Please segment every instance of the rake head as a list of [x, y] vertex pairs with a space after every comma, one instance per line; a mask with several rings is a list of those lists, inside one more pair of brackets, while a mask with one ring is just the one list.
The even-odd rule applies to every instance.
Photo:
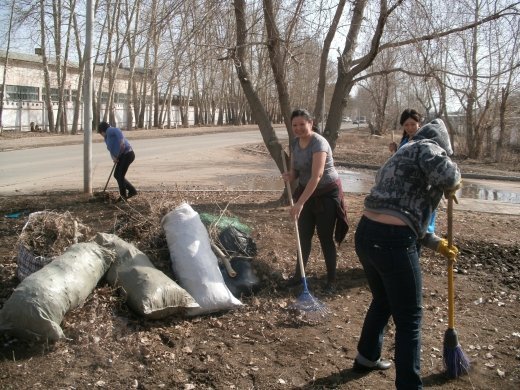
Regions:
[[315, 320], [315, 321], [323, 318], [327, 316], [330, 312], [325, 305], [316, 298], [309, 292], [305, 278], [302, 278], [303, 287], [303, 291], [298, 297], [295, 302], [288, 307], [291, 310], [297, 311], [301, 315], [309, 319]]

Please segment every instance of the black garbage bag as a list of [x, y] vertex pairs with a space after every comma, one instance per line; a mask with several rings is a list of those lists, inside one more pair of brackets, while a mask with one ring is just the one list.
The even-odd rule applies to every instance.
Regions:
[[256, 256], [257, 252], [257, 247], [255, 242], [249, 235], [238, 229], [233, 226], [229, 226], [222, 230], [219, 235], [219, 240], [221, 245], [230, 256], [243, 256], [252, 257]]
[[260, 280], [257, 275], [253, 265], [253, 261], [246, 257], [237, 256], [239, 257], [233, 257], [230, 261], [231, 267], [236, 271], [237, 275], [233, 278], [229, 276], [223, 264], [219, 265], [225, 283], [228, 288], [235, 297], [240, 299], [241, 295], [249, 296], [259, 291], [261, 287]]

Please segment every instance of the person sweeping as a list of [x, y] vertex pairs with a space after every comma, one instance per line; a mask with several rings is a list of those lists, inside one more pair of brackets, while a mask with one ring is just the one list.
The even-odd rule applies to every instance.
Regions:
[[98, 133], [104, 138], [106, 146], [110, 153], [115, 165], [114, 176], [118, 184], [120, 196], [119, 201], [125, 201], [133, 196], [137, 195], [137, 191], [133, 185], [125, 178], [127, 172], [130, 165], [135, 160], [135, 154], [130, 144], [119, 128], [110, 126], [107, 122], [100, 122], [98, 126]]
[[391, 315], [395, 325], [395, 364], [396, 374], [395, 385], [397, 389], [423, 389], [420, 374], [421, 326], [422, 316], [422, 281], [417, 240], [424, 246], [440, 253], [450, 259], [455, 258], [458, 252], [457, 248], [435, 235], [426, 234], [431, 215], [438, 205], [444, 193], [453, 193], [460, 185], [461, 175], [457, 165], [449, 159], [452, 151], [447, 130], [442, 119], [436, 119], [419, 129], [412, 140], [397, 150], [378, 171], [374, 185], [364, 203], [364, 210], [355, 234], [355, 249], [364, 270], [372, 295], [372, 299], [365, 318], [358, 344], [358, 352], [354, 362], [354, 371], [388, 370], [392, 363], [381, 358], [384, 331]]

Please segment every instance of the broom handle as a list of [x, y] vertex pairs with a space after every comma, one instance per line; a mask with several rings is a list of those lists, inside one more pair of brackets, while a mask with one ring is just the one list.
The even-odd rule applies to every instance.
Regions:
[[[305, 273], [302, 254], [299, 233], [298, 223], [297, 218], [294, 218], [294, 223], [296, 235], [297, 248], [298, 258], [300, 269], [301, 278], [305, 280]], [[294, 206], [291, 189], [290, 182], [284, 180], [286, 187], [291, 208]], [[281, 152], [281, 156], [283, 165], [284, 173], [287, 173], [287, 167], [284, 150], [282, 148]]]
[[[448, 259], [448, 328], [454, 329], [454, 271], [453, 273], [454, 259]], [[447, 207], [447, 235], [448, 245], [450, 248], [453, 244], [453, 203], [454, 201], [453, 197], [449, 197]]]

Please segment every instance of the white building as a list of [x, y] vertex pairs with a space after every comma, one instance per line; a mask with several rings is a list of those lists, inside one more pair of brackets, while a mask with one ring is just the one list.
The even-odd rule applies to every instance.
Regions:
[[[9, 52], [7, 64], [2, 121], [2, 130], [12, 130], [27, 131], [31, 130], [31, 126], [37, 126], [45, 131], [48, 125], [45, 103], [45, 94], [43, 65], [41, 56], [37, 54], [25, 54]], [[114, 109], [117, 125], [121, 127], [127, 127], [127, 93], [130, 70], [123, 68], [118, 68], [115, 82]], [[78, 92], [79, 74], [79, 66], [70, 62], [67, 66], [67, 84], [64, 92], [67, 120], [70, 131], [74, 109], [74, 102]], [[55, 62], [49, 58], [48, 64], [51, 85], [58, 86]], [[4, 72], [6, 61], [6, 52], [0, 50], [0, 84], [4, 83]], [[108, 78], [105, 77], [103, 90], [101, 98], [101, 107], [102, 113], [107, 100]], [[95, 91], [99, 90], [99, 85], [101, 74], [101, 66], [94, 66], [94, 77]], [[180, 123], [180, 114], [177, 106], [172, 106], [170, 116], [174, 124]], [[143, 71], [137, 70], [133, 78], [139, 83], [143, 80]], [[51, 88], [51, 98], [53, 102], [57, 102], [58, 88]], [[83, 112], [80, 106], [79, 126], [82, 130]], [[148, 106], [145, 115], [145, 123], [148, 123], [150, 110]], [[193, 124], [193, 114], [190, 106], [189, 124]], [[55, 114], [57, 111], [58, 103], [53, 103]], [[132, 125], [136, 124], [134, 117]]]

